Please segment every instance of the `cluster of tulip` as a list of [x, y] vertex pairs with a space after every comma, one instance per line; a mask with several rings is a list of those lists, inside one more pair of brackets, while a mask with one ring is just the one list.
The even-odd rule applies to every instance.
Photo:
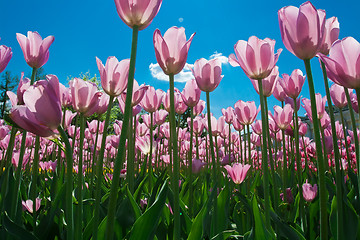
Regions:
[[[115, 239], [169, 239], [225, 239], [230, 238], [283, 239], [326, 238], [355, 239], [358, 235], [359, 223], [359, 136], [354, 111], [359, 114], [360, 82], [360, 44], [350, 37], [338, 41], [339, 23], [335, 17], [326, 19], [325, 11], [316, 9], [309, 1], [298, 7], [289, 6], [280, 9], [278, 14], [282, 39], [286, 48], [305, 63], [310, 99], [299, 97], [306, 78], [300, 69], [280, 76], [276, 63], [282, 50], [275, 52], [275, 41], [267, 38], [262, 40], [252, 35], [247, 41], [239, 40], [234, 47], [235, 54], [229, 55], [229, 62], [233, 67], [240, 66], [251, 81], [260, 98], [260, 107], [256, 106], [254, 101], [237, 101], [234, 106], [222, 110], [223, 115], [217, 119], [210, 113], [210, 92], [214, 91], [222, 80], [221, 62], [217, 59], [207, 60], [203, 58], [196, 61], [192, 70], [194, 79], [187, 82], [182, 92], [174, 87], [174, 76], [184, 68], [194, 34], [187, 40], [184, 28], [171, 27], [163, 36], [157, 28], [153, 36], [156, 59], [165, 74], [169, 76], [170, 89], [166, 92], [151, 86], [140, 85], [134, 80], [138, 33], [150, 24], [160, 8], [162, 0], [135, 1], [115, 0], [118, 15], [133, 31], [131, 58], [119, 61], [116, 57], [109, 57], [105, 65], [96, 57], [102, 90], [94, 83], [74, 77], [65, 88], [55, 75], [47, 75], [45, 80], [34, 81], [37, 70], [47, 62], [54, 37], [50, 36], [43, 40], [37, 32], [28, 32], [27, 36], [16, 34], [27, 64], [33, 69], [31, 79], [21, 77], [16, 93], [8, 92], [12, 107], [7, 125], [3, 120], [0, 127], [1, 220], [0, 235], [30, 239]], [[324, 75], [325, 97], [315, 93], [309, 59], [319, 58]], [[0, 72], [5, 69], [12, 56], [11, 48], [0, 46]], [[297, 116], [301, 105], [313, 126], [314, 140], [307, 137], [308, 125]], [[117, 120], [109, 128], [111, 108], [117, 102], [123, 114], [123, 120]], [[187, 111], [191, 114], [185, 127], [180, 127], [175, 120]], [[281, 102], [281, 106], [274, 106], [273, 111], [268, 110], [267, 98], [272, 95]], [[350, 113], [352, 125], [349, 129], [344, 122], [343, 111], [346, 107]], [[333, 106], [339, 109], [341, 122], [335, 121]], [[96, 113], [99, 119], [87, 122], [86, 128], [86, 119]], [[201, 91], [206, 92], [206, 104], [200, 98]], [[328, 87], [328, 77], [335, 83]], [[255, 119], [261, 110], [261, 120]], [[99, 121], [103, 114], [106, 120]]]

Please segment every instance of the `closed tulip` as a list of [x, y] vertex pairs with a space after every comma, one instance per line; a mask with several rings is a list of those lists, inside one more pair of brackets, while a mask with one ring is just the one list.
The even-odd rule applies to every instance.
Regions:
[[145, 92], [144, 96], [141, 101], [141, 105], [144, 109], [146, 111], [150, 113], [154, 112], [159, 109], [160, 106], [162, 102], [163, 96], [164, 98], [164, 93], [161, 89], [155, 90], [155, 88], [151, 86], [145, 91]]
[[47, 37], [43, 40], [39, 34], [38, 32], [34, 32], [28, 31], [27, 36], [27, 37], [19, 33], [16, 34], [17, 39], [23, 52], [25, 60], [30, 67], [35, 68], [39, 68], [43, 66], [48, 60], [49, 56], [49, 48], [55, 39], [54, 36], [49, 36]]
[[102, 63], [100, 59], [96, 58], [97, 65], [100, 73], [101, 83], [102, 87], [107, 94], [111, 96], [115, 97], [119, 96], [122, 92], [126, 90], [127, 86], [130, 61], [131, 60], [126, 59], [119, 62], [116, 57], [111, 56], [107, 60], [105, 66]]
[[287, 129], [290, 124], [292, 120], [294, 110], [293, 109], [290, 104], [286, 104], [283, 109], [279, 106], [274, 106], [274, 113], [273, 118], [277, 125], [281, 130], [283, 130]]
[[172, 27], [165, 32], [164, 36], [162, 36], [160, 30], [156, 29], [153, 36], [154, 47], [157, 61], [164, 72], [167, 75], [179, 73], [184, 67], [186, 62], [188, 53], [194, 34], [192, 34], [189, 40], [186, 40], [185, 29], [182, 27]]
[[240, 123], [244, 125], [249, 125], [253, 123], [256, 118], [257, 115], [260, 110], [260, 107], [258, 108], [257, 109], [254, 101], [244, 102], [241, 100], [240, 100], [236, 102], [234, 106], [235, 113]]
[[[267, 77], [262, 80], [263, 90], [263, 95], [266, 97], [268, 97], [272, 95], [275, 89], [275, 86], [279, 79], [279, 73], [278, 68], [279, 67], [275, 66], [268, 77]], [[259, 95], [259, 90], [258, 81], [253, 79], [250, 79], [255, 89], [255, 90]]]
[[333, 84], [329, 89], [331, 98], [334, 105], [339, 108], [343, 108], [343, 107], [347, 106], [347, 101], [345, 92], [343, 87], [337, 84]]
[[214, 59], [207, 61], [206, 59], [202, 58], [201, 58], [194, 63], [194, 67], [192, 70], [192, 72], [195, 77], [196, 82], [198, 86], [202, 91], [207, 92], [211, 92], [215, 90], [219, 84], [223, 77], [221, 74], [222, 70], [221, 68], [221, 64], [220, 60], [216, 59]]
[[316, 197], [317, 193], [317, 186], [315, 183], [313, 186], [306, 181], [307, 182], [302, 185], [303, 195], [305, 201], [310, 202]]
[[336, 17], [332, 17], [328, 19], [326, 19], [325, 26], [324, 37], [324, 41], [321, 47], [320, 48], [319, 52], [325, 55], [328, 55], [329, 53], [330, 48], [335, 41], [338, 40], [340, 28], [339, 30], [339, 23], [337, 18]]
[[201, 91], [198, 86], [195, 79], [190, 79], [192, 80], [187, 81], [183, 90], [181, 96], [185, 104], [189, 107], [195, 107], [199, 101], [200, 99]]
[[300, 69], [294, 69], [290, 76], [287, 74], [282, 74], [282, 78], [279, 82], [281, 85], [286, 94], [291, 98], [297, 98], [299, 95], [302, 89], [303, 85], [305, 81], [305, 77]]
[[12, 50], [11, 48], [4, 45], [1, 45], [0, 48], [0, 73], [5, 69], [9, 62], [12, 56]]
[[311, 59], [318, 53], [324, 41], [325, 21], [326, 15], [324, 10], [317, 10], [309, 1], [302, 4], [299, 8], [292, 6], [283, 7], [278, 12], [278, 16], [282, 40], [286, 48], [297, 57], [303, 60]]

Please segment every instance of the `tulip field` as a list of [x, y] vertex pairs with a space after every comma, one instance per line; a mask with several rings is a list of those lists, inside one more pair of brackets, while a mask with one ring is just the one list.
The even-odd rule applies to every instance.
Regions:
[[[279, 9], [278, 18], [281, 36], [285, 49], [276, 48], [275, 40], [253, 36], [235, 43], [233, 53], [227, 58], [231, 67], [240, 67], [252, 83], [257, 93], [253, 98], [261, 102], [237, 100], [233, 106], [223, 106], [222, 115], [217, 118], [211, 112], [211, 94], [222, 82], [222, 62], [218, 59], [197, 59], [191, 69], [193, 79], [186, 82], [183, 89], [174, 88], [174, 77], [182, 71], [191, 52], [191, 44], [196, 35], [186, 35], [184, 27], [172, 27], [167, 30], [157, 28], [153, 34], [154, 55], [160, 67], [169, 80], [169, 89], [165, 91], [146, 84], [139, 85], [134, 78], [137, 52], [143, 50], [137, 46], [143, 30], [148, 27], [161, 9], [162, 0], [115, 0], [116, 10], [122, 21], [132, 29], [132, 43], [128, 59], [119, 60], [113, 56], [103, 59], [95, 57], [101, 82], [97, 83], [81, 78], [72, 78], [65, 87], [53, 73], [36, 82], [36, 73], [49, 59], [54, 36], [42, 38], [38, 32], [17, 33], [16, 37], [32, 75], [28, 78], [22, 76], [15, 92], [6, 92], [12, 107], [0, 122], [0, 239], [133, 239], [195, 239], [360, 239], [359, 119], [360, 81], [360, 43], [352, 37], [339, 39], [339, 23], [336, 17], [327, 18], [324, 10], [316, 9], [312, 3], [306, 2], [299, 7], [289, 6]], [[288, 74], [280, 74], [277, 64], [283, 51], [288, 51], [304, 63]], [[12, 48], [0, 45], [0, 72], [4, 71], [12, 57]], [[321, 68], [324, 77], [319, 87], [327, 93], [323, 96], [315, 90], [312, 68]], [[271, 108], [267, 99], [272, 95], [279, 101]], [[304, 87], [309, 89], [309, 98], [300, 96]], [[114, 119], [114, 109], [121, 109], [120, 117]], [[299, 116], [299, 109], [306, 111], [306, 119]], [[200, 100], [202, 91], [206, 96], [206, 101]], [[336, 121], [334, 111], [341, 117]]]

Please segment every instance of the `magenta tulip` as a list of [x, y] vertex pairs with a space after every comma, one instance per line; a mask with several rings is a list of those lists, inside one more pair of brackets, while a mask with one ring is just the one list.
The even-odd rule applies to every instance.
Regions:
[[220, 60], [216, 59], [214, 59], [207, 61], [206, 59], [202, 58], [194, 62], [194, 67], [192, 70], [192, 72], [195, 78], [197, 84], [200, 89], [205, 92], [211, 92], [215, 90], [219, 84], [223, 77], [221, 74], [222, 70], [221, 68], [221, 64]]
[[315, 183], [312, 187], [311, 183], [310, 185], [306, 179], [306, 184], [305, 182], [302, 186], [303, 194], [303, 196], [305, 200], [305, 201], [310, 202], [316, 197], [317, 193], [317, 186]]
[[299, 8], [292, 6], [283, 7], [278, 12], [278, 16], [282, 40], [286, 48], [297, 57], [304, 60], [313, 58], [318, 52], [324, 41], [325, 33], [325, 21], [326, 15], [324, 10], [317, 10], [309, 1], [302, 4]]
[[137, 26], [141, 31], [149, 26], [153, 19], [157, 14], [162, 4], [162, 0], [143, 0], [139, 1], [133, 0], [115, 0], [115, 3], [119, 17], [131, 28]]
[[27, 36], [27, 37], [19, 33], [16, 34], [17, 39], [23, 52], [25, 60], [30, 67], [35, 68], [39, 68], [43, 66], [48, 60], [49, 56], [49, 48], [55, 39], [54, 36], [49, 36], [47, 37], [43, 40], [39, 34], [38, 32], [34, 32], [28, 31]]
[[0, 73], [5, 69], [9, 62], [12, 56], [12, 51], [11, 47], [8, 47], [4, 45], [1, 45], [0, 48]]
[[279, 82], [281, 85], [286, 94], [291, 98], [296, 98], [299, 96], [302, 89], [303, 85], [305, 81], [305, 77], [300, 69], [294, 69], [290, 76], [287, 74], [282, 74], [282, 78]]
[[250, 168], [251, 166], [247, 164], [243, 165], [240, 163], [236, 163], [231, 166], [227, 165], [223, 167], [227, 170], [227, 171], [229, 175], [235, 184], [239, 184], [243, 182], [246, 176], [247, 172]]
[[258, 80], [268, 77], [275, 66], [282, 49], [279, 49], [276, 54], [274, 54], [275, 46], [275, 41], [268, 38], [263, 40], [259, 39], [255, 36], [251, 36], [247, 42], [243, 40], [239, 40], [234, 46], [235, 54], [231, 54], [229, 57], [229, 62], [233, 67], [240, 66], [249, 78]]
[[182, 27], [172, 27], [165, 32], [164, 36], [162, 36], [159, 29], [156, 29], [153, 36], [154, 47], [157, 61], [166, 75], [175, 74], [179, 73], [185, 65], [187, 58], [188, 52], [193, 38], [195, 33], [191, 35], [190, 39], [186, 41], [185, 29]]
[[112, 56], [107, 59], [105, 66], [102, 64], [101, 60], [96, 57], [96, 60], [99, 71], [100, 72], [101, 84], [105, 92], [110, 96], [116, 97], [126, 90], [128, 81], [128, 77], [130, 61], [128, 58], [119, 62], [116, 57]]

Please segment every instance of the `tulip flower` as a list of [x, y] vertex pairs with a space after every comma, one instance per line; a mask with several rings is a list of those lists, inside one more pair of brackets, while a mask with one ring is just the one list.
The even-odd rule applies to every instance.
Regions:
[[305, 182], [302, 186], [303, 192], [303, 196], [305, 200], [305, 201], [310, 202], [316, 197], [317, 193], [317, 186], [315, 183], [312, 187], [311, 183], [310, 185], [306, 179], [306, 184]]
[[200, 99], [201, 91], [196, 82], [196, 80], [192, 79], [186, 83], [181, 95], [182, 98], [184, 102], [187, 106], [191, 108], [196, 106], [198, 103]]
[[319, 50], [319, 52], [325, 55], [328, 55], [329, 53], [330, 48], [335, 41], [338, 40], [340, 30], [339, 27], [339, 23], [337, 18], [336, 17], [332, 17], [328, 19], [326, 19], [325, 26], [324, 37], [324, 41]]
[[274, 106], [274, 113], [273, 118], [277, 125], [281, 130], [285, 130], [290, 124], [292, 120], [293, 115], [293, 111], [294, 111], [290, 104], [286, 104], [283, 109], [279, 106]]
[[[267, 77], [262, 80], [263, 88], [263, 94], [266, 98], [267, 97], [271, 96], [275, 89], [275, 87], [279, 79], [279, 73], [278, 68], [279, 67], [275, 66], [268, 77]], [[259, 90], [258, 81], [253, 79], [250, 79], [257, 93], [259, 94]]]
[[195, 159], [195, 157], [192, 161], [192, 172], [195, 173], [195, 174], [200, 172], [200, 171], [203, 167], [204, 165], [205, 167], [206, 163], [198, 159]]
[[160, 125], [164, 123], [166, 119], [167, 115], [168, 117], [168, 112], [166, 110], [162, 109], [161, 109], [157, 111], [155, 111], [154, 116], [154, 121], [156, 125]]
[[[23, 95], [26, 90], [30, 87], [30, 79], [28, 78], [24, 78], [24, 74], [22, 71], [21, 76], [21, 78], [18, 85], [16, 94], [10, 91], [7, 91], [7, 94], [9, 98], [12, 105], [13, 106], [18, 105], [22, 105], [24, 104]], [[59, 84], [60, 86], [60, 83]]]
[[[320, 119], [322, 118], [325, 113], [325, 111], [326, 97], [321, 97], [321, 94], [317, 93], [316, 96], [316, 102], [317, 118]], [[304, 109], [305, 109], [307, 114], [311, 121], [313, 120], [312, 115], [311, 107], [311, 103], [310, 99], [304, 98], [302, 100]]]
[[146, 111], [150, 113], [154, 112], [159, 109], [160, 106], [162, 102], [163, 96], [164, 98], [164, 93], [161, 89], [155, 90], [155, 88], [151, 86], [145, 91], [145, 92], [144, 96], [141, 101], [141, 105], [144, 109]]
[[297, 57], [304, 60], [313, 58], [319, 51], [324, 41], [325, 33], [325, 19], [326, 15], [324, 10], [317, 10], [309, 1], [302, 4], [299, 8], [292, 6], [283, 7], [278, 12], [278, 16], [282, 40], [286, 48]]
[[303, 85], [305, 81], [305, 77], [300, 69], [294, 69], [290, 76], [287, 74], [282, 74], [282, 78], [279, 82], [287, 95], [289, 97], [293, 99], [298, 97], [299, 96], [302, 89]]
[[9, 62], [12, 56], [12, 51], [11, 47], [8, 47], [4, 45], [1, 45], [0, 48], [0, 73], [5, 69]]
[[110, 96], [116, 97], [120, 95], [127, 87], [129, 68], [130, 60], [128, 59], [122, 60], [119, 62], [116, 57], [112, 56], [107, 59], [105, 66], [102, 64], [101, 60], [96, 57], [96, 60], [99, 71], [100, 72], [101, 84], [105, 92]]
[[16, 34], [17, 39], [23, 52], [25, 60], [30, 67], [35, 68], [39, 68], [43, 66], [48, 60], [49, 56], [49, 48], [55, 39], [54, 36], [49, 36], [47, 37], [43, 40], [39, 34], [38, 32], [34, 32], [28, 31], [27, 36], [27, 37], [19, 33]]
[[185, 29], [182, 27], [172, 27], [165, 32], [164, 36], [162, 36], [160, 30], [156, 29], [153, 36], [154, 47], [157, 61], [166, 75], [175, 74], [179, 73], [185, 65], [187, 58], [188, 52], [193, 38], [196, 33], [192, 34], [188, 41], [186, 40]]
[[[134, 80], [133, 85], [132, 97], [131, 106], [133, 107], [139, 104], [143, 98], [147, 89], [148, 89], [148, 86], [144, 85], [146, 84], [139, 85], [136, 80]], [[120, 95], [121, 97], [123, 102], [125, 103], [126, 99], [126, 91], [125, 91]], [[119, 101], [120, 103], [120, 100]]]
[[229, 62], [233, 67], [239, 66], [243, 69], [245, 73], [249, 78], [258, 80], [268, 77], [275, 66], [282, 49], [279, 49], [274, 55], [275, 41], [267, 38], [263, 40], [259, 39], [255, 36], [251, 36], [248, 41], [240, 40], [235, 44], [234, 49], [236, 55], [232, 54], [229, 57]]
[[229, 124], [230, 124], [234, 121], [233, 120], [235, 117], [234, 109], [231, 106], [225, 109], [224, 108], [221, 110], [223, 115], [225, 119], [225, 122]]
[[215, 90], [219, 84], [223, 77], [221, 74], [222, 70], [221, 69], [221, 62], [217, 59], [216, 58], [209, 61], [203, 58], [201, 58], [194, 63], [194, 67], [192, 70], [192, 72], [195, 77], [196, 82], [198, 86], [202, 91], [207, 92], [211, 92]]
[[195, 107], [194, 106], [193, 112], [194, 110], [194, 115], [197, 116], [200, 114], [201, 114], [205, 107], [205, 104], [206, 102], [202, 100], [199, 100], [199, 101]]
[[343, 107], [347, 106], [348, 102], [347, 101], [345, 92], [343, 87], [337, 84], [333, 84], [330, 88], [330, 93], [331, 99], [334, 105], [339, 108], [343, 108]]
[[223, 167], [227, 170], [227, 171], [229, 175], [235, 184], [239, 184], [243, 182], [246, 176], [247, 172], [250, 168], [251, 166], [247, 164], [244, 165], [240, 163], [236, 163], [231, 166], [227, 165]]
[[96, 110], [97, 109], [93, 106], [97, 106], [100, 98], [101, 94], [98, 90], [96, 84], [88, 81], [85, 81], [79, 78], [75, 78], [69, 82], [69, 84], [71, 92], [72, 102], [74, 110], [75, 110], [81, 113], [85, 116], [91, 116]]
[[[27, 212], [33, 213], [33, 201], [31, 200], [25, 200], [27, 201], [22, 201], [22, 203], [23, 209], [29, 211]], [[40, 198], [36, 198], [35, 209], [35, 211], [38, 211], [41, 205], [41, 200]]]
[[139, 1], [129, 0], [115, 0], [116, 9], [120, 18], [131, 28], [135, 26], [142, 30], [148, 27], [151, 23], [153, 19], [157, 14], [162, 4], [162, 0], [143, 0]]
[[257, 115], [260, 110], [260, 107], [258, 108], [257, 109], [254, 101], [244, 102], [241, 100], [240, 100], [236, 102], [234, 106], [235, 113], [240, 123], [244, 125], [249, 125], [253, 123], [256, 118]]
[[287, 96], [287, 95], [284, 90], [280, 83], [281, 79], [279, 76], [279, 80], [273, 85], [275, 85], [274, 88], [273, 95], [278, 101], [283, 102]]

